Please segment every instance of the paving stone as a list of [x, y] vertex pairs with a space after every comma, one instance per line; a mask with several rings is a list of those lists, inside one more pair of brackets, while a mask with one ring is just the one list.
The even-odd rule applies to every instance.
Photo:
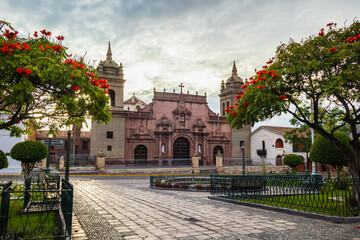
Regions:
[[148, 180], [119, 180], [71, 181], [74, 185], [74, 210], [81, 224], [75, 226], [84, 226], [84, 231], [89, 239], [161, 239], [198, 240], [202, 239], [213, 240], [225, 240], [288, 239], [301, 239], [305, 237], [309, 239], [356, 239], [360, 234], [360, 230], [356, 228], [354, 224], [336, 224], [295, 216], [288, 214], [274, 213], [270, 211], [215, 201], [208, 199], [209, 194], [205, 192], [165, 191], [160, 191], [148, 188]]

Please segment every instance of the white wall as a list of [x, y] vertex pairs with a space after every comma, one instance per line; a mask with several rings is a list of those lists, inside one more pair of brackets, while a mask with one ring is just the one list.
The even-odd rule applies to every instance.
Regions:
[[[273, 132], [266, 129], [260, 129], [260, 130], [254, 133], [251, 137], [251, 157], [254, 164], [261, 164], [262, 162], [260, 157], [257, 153], [257, 149], [262, 149], [262, 141], [265, 141], [265, 148], [267, 151], [267, 153], [265, 161], [266, 164], [276, 165], [275, 157], [279, 155], [281, 156], [285, 150], [285, 154], [288, 154], [293, 153], [293, 149], [291, 144], [285, 142], [284, 138], [282, 134]], [[283, 142], [283, 148], [275, 148], [275, 141], [280, 138]], [[302, 153], [298, 155], [303, 155]]]
[[[9, 135], [10, 131], [0, 130], [0, 148], [4, 153], [8, 155], [9, 154], [11, 149], [16, 143], [24, 141], [24, 137], [17, 138], [15, 137], [10, 137]], [[0, 175], [3, 174], [21, 174], [21, 162], [13, 159], [9, 156], [7, 156], [7, 158], [9, 163], [8, 168], [2, 169], [0, 169]], [[18, 124], [19, 127], [22, 127], [22, 124]], [[3, 113], [1, 117], [6, 117]]]

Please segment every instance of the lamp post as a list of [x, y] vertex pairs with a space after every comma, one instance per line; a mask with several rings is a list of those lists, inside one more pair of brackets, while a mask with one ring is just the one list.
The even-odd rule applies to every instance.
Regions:
[[70, 157], [70, 142], [71, 130], [71, 126], [68, 126], [66, 127], [67, 131], [68, 138], [67, 143], [67, 150], [66, 159], [65, 176], [65, 180], [68, 181], [69, 181], [69, 173]]
[[49, 174], [50, 172], [49, 164], [50, 160], [51, 144], [51, 139], [53, 135], [51, 134], [49, 134], [48, 137], [49, 137], [48, 144], [48, 154], [46, 162], [46, 165], [45, 174]]
[[244, 149], [244, 142], [241, 142], [240, 144], [242, 151], [242, 166], [243, 170], [242, 168], [242, 174], [245, 175], [245, 164]]

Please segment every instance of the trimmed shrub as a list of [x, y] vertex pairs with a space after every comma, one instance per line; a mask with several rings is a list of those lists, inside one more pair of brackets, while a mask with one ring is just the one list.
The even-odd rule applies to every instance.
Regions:
[[[312, 161], [322, 163], [329, 164], [337, 168], [344, 166], [346, 166], [346, 163], [342, 153], [327, 139], [321, 135], [318, 135], [315, 140], [310, 149], [310, 157]], [[340, 132], [335, 132], [334, 134], [335, 138], [341, 142], [348, 150], [350, 152], [354, 155], [353, 151], [350, 144], [351, 139], [346, 133]]]
[[301, 157], [299, 155], [295, 154], [289, 154], [285, 156], [283, 160], [284, 164], [290, 166], [292, 168], [293, 172], [295, 172], [295, 168], [299, 165], [303, 163], [303, 161]]
[[48, 153], [48, 150], [45, 144], [41, 142], [37, 141], [28, 140], [26, 141], [15, 144], [11, 150], [10, 155], [12, 158], [22, 162], [22, 166], [24, 174], [24, 178], [26, 179], [28, 177], [36, 162], [41, 160], [47, 157]]
[[7, 168], [8, 166], [8, 162], [6, 154], [1, 150], [0, 151], [0, 169]]

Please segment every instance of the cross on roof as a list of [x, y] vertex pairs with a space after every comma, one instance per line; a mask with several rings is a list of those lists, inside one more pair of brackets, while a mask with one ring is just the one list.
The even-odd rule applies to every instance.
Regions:
[[185, 86], [181, 83], [179, 86], [181, 90], [180, 93], [182, 93], [182, 88]]

